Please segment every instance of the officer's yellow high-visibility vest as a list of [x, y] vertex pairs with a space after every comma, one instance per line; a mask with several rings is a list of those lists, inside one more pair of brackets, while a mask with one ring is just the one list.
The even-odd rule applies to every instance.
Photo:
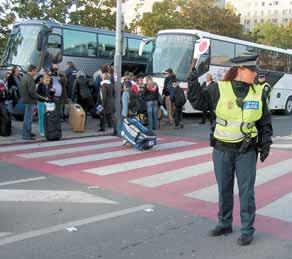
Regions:
[[218, 81], [220, 96], [215, 112], [216, 116], [216, 124], [214, 133], [214, 137], [218, 140], [225, 142], [232, 143], [237, 143], [243, 141], [244, 137], [243, 132], [247, 134], [252, 138], [257, 136], [258, 133], [254, 123], [259, 120], [262, 116], [262, 109], [263, 105], [262, 100], [262, 96], [263, 86], [259, 85], [254, 85], [254, 91], [250, 86], [247, 96], [243, 100], [242, 108], [238, 106], [237, 101], [236, 103], [237, 98], [233, 90], [232, 85], [230, 81]]

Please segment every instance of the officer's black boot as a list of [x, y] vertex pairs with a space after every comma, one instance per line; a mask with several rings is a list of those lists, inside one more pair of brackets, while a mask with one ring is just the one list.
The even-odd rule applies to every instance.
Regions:
[[222, 227], [224, 226], [217, 225], [214, 229], [210, 230], [208, 234], [213, 237], [219, 236], [231, 233], [233, 232], [232, 227], [233, 226], [226, 227]]
[[250, 244], [251, 243], [253, 239], [253, 235], [243, 234], [242, 233], [240, 237], [239, 237], [237, 241], [238, 245], [242, 246], [246, 246]]

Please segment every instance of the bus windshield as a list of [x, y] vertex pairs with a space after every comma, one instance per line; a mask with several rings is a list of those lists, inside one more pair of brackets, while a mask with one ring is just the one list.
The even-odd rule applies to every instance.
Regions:
[[14, 28], [10, 36], [4, 56], [3, 65], [7, 66], [14, 65], [18, 65], [22, 67], [25, 71], [30, 64], [38, 66], [40, 65], [41, 53], [37, 49], [37, 43], [38, 35], [42, 27], [35, 25], [21, 25]]
[[178, 80], [185, 81], [192, 60], [194, 47], [194, 42], [199, 38], [194, 35], [178, 34], [159, 34], [156, 41], [156, 45], [155, 50], [153, 56], [153, 74], [161, 73], [167, 69], [172, 68], [176, 75]]

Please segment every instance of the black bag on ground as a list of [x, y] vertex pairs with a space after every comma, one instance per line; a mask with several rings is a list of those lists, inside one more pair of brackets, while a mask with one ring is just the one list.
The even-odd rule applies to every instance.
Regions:
[[11, 116], [7, 109], [6, 110], [5, 104], [0, 104], [0, 136], [10, 136], [11, 134]]
[[55, 110], [57, 109], [55, 108], [49, 108], [49, 106], [53, 107], [53, 104], [55, 103], [49, 103], [47, 104], [46, 104], [45, 123], [44, 127], [45, 129], [45, 136], [48, 141], [52, 141], [61, 139], [62, 135], [62, 129], [61, 124], [59, 111]]
[[13, 109], [12, 114], [12, 115], [15, 119], [15, 120], [19, 121], [23, 121], [24, 120], [25, 106], [22, 102], [23, 101], [18, 101], [18, 102]]

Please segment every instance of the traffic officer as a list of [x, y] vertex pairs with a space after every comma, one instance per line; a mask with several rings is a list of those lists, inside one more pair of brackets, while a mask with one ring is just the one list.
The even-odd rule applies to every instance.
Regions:
[[271, 91], [272, 89], [271, 85], [266, 81], [266, 75], [263, 73], [259, 73], [258, 77], [258, 81], [259, 85], [263, 86], [263, 89], [265, 93], [267, 102], [269, 103]]
[[[263, 86], [255, 85], [254, 81], [257, 75], [256, 66], [258, 56], [242, 56], [231, 59], [229, 63], [231, 67], [225, 74], [223, 81], [216, 82], [209, 86], [207, 91], [209, 110], [214, 112], [214, 118], [211, 134], [211, 144], [214, 148], [213, 155], [214, 170], [218, 186], [219, 198], [219, 203], [218, 224], [209, 232], [210, 236], [219, 236], [233, 232], [232, 226], [233, 214], [233, 197], [234, 179], [236, 174], [238, 184], [240, 204], [241, 230], [241, 234], [237, 241], [239, 245], [248, 245], [252, 242], [255, 229], [254, 225], [256, 208], [254, 187], [256, 175], [256, 164], [259, 151], [261, 163], [265, 161], [269, 154], [273, 131], [271, 121], [271, 117], [265, 99], [265, 95], [263, 91]], [[192, 84], [193, 80], [193, 76], [191, 71], [188, 79], [189, 83], [189, 92], [191, 104], [197, 108], [204, 104], [206, 93], [196, 84]]]

